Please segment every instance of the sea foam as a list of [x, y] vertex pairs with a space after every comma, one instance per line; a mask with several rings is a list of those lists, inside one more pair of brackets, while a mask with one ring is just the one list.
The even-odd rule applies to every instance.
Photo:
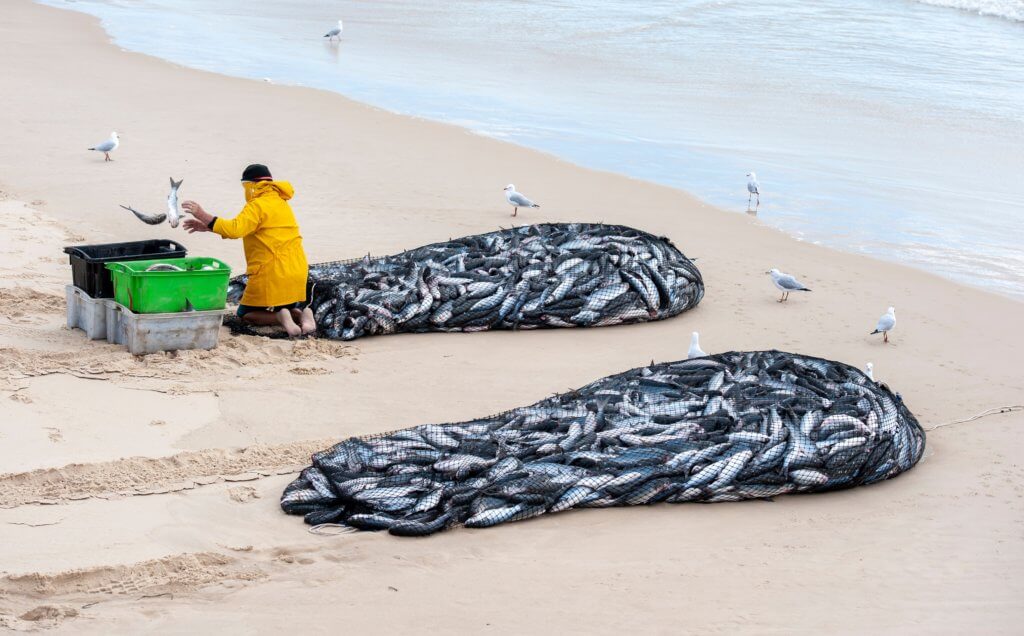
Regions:
[[989, 16], [999, 17], [1024, 23], [1024, 1], [1020, 0], [917, 0], [921, 3], [936, 6], [947, 7]]

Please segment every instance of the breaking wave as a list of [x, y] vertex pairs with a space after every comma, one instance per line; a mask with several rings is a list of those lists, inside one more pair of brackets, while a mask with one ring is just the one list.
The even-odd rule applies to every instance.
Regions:
[[929, 5], [953, 8], [983, 15], [999, 17], [1019, 22], [1024, 22], [1024, 0], [918, 0], [918, 2]]

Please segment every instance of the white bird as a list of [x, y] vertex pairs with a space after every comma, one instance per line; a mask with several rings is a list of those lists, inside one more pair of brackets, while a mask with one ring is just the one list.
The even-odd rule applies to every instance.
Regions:
[[339, 19], [337, 22], [337, 27], [331, 29], [323, 36], [333, 40], [334, 37], [337, 37], [340, 41], [343, 30], [343, 22]]
[[696, 332], [692, 332], [690, 345], [687, 357], [690, 359], [702, 357], [706, 357], [708, 354], [701, 349], [699, 343], [699, 333], [695, 331]]
[[783, 292], [781, 297], [778, 302], [782, 302], [788, 300], [788, 296], [791, 291], [813, 291], [792, 276], [781, 272], [777, 269], [773, 268], [765, 273], [770, 275], [775, 286]]
[[873, 335], [879, 333], [883, 333], [883, 341], [887, 343], [888, 341], [888, 332], [893, 329], [896, 323], [896, 320], [894, 307], [889, 307], [887, 313], [881, 316], [878, 321], [875, 330], [868, 335]]
[[873, 370], [873, 363], [869, 362], [866, 365], [865, 372], [867, 376], [870, 380], [874, 381]]
[[517, 216], [518, 207], [535, 208], [540, 208], [541, 206], [535, 203], [520, 193], [516, 191], [514, 184], [509, 184], [504, 189], [507, 202], [514, 207], [513, 217]]
[[755, 173], [751, 172], [746, 175], [749, 179], [747, 185], [748, 193], [748, 212], [750, 209], [750, 202], [752, 197], [756, 195], [757, 197], [757, 207], [759, 207], [759, 185]]
[[115, 130], [111, 135], [109, 139], [93, 147], [88, 148], [88, 150], [102, 152], [105, 154], [105, 161], [114, 161], [110, 158], [109, 154], [118, 148], [119, 144], [119, 135]]

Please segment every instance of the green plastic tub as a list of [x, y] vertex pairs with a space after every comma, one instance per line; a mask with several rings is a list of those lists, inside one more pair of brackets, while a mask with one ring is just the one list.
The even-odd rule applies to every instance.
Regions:
[[[198, 311], [216, 310], [225, 308], [230, 267], [218, 259], [205, 257], [188, 257], [106, 263], [106, 268], [111, 272], [114, 288], [114, 297], [117, 302], [135, 313], [171, 313], [191, 310]], [[184, 271], [146, 271], [151, 265], [164, 264], [180, 267]]]

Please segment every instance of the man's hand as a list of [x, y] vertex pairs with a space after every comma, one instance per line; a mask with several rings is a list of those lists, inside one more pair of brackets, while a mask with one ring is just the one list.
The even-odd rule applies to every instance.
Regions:
[[205, 232], [209, 232], [211, 231], [207, 224], [197, 219], [185, 219], [183, 223], [184, 228], [188, 233]]
[[191, 200], [187, 200], [182, 203], [182, 208], [188, 213], [197, 218], [207, 214], [200, 204]]
[[206, 212], [197, 202], [189, 200], [182, 203], [182, 207], [187, 213], [192, 215], [195, 219], [186, 219], [184, 222], [184, 228], [190, 233], [211, 231], [208, 226], [214, 217]]

